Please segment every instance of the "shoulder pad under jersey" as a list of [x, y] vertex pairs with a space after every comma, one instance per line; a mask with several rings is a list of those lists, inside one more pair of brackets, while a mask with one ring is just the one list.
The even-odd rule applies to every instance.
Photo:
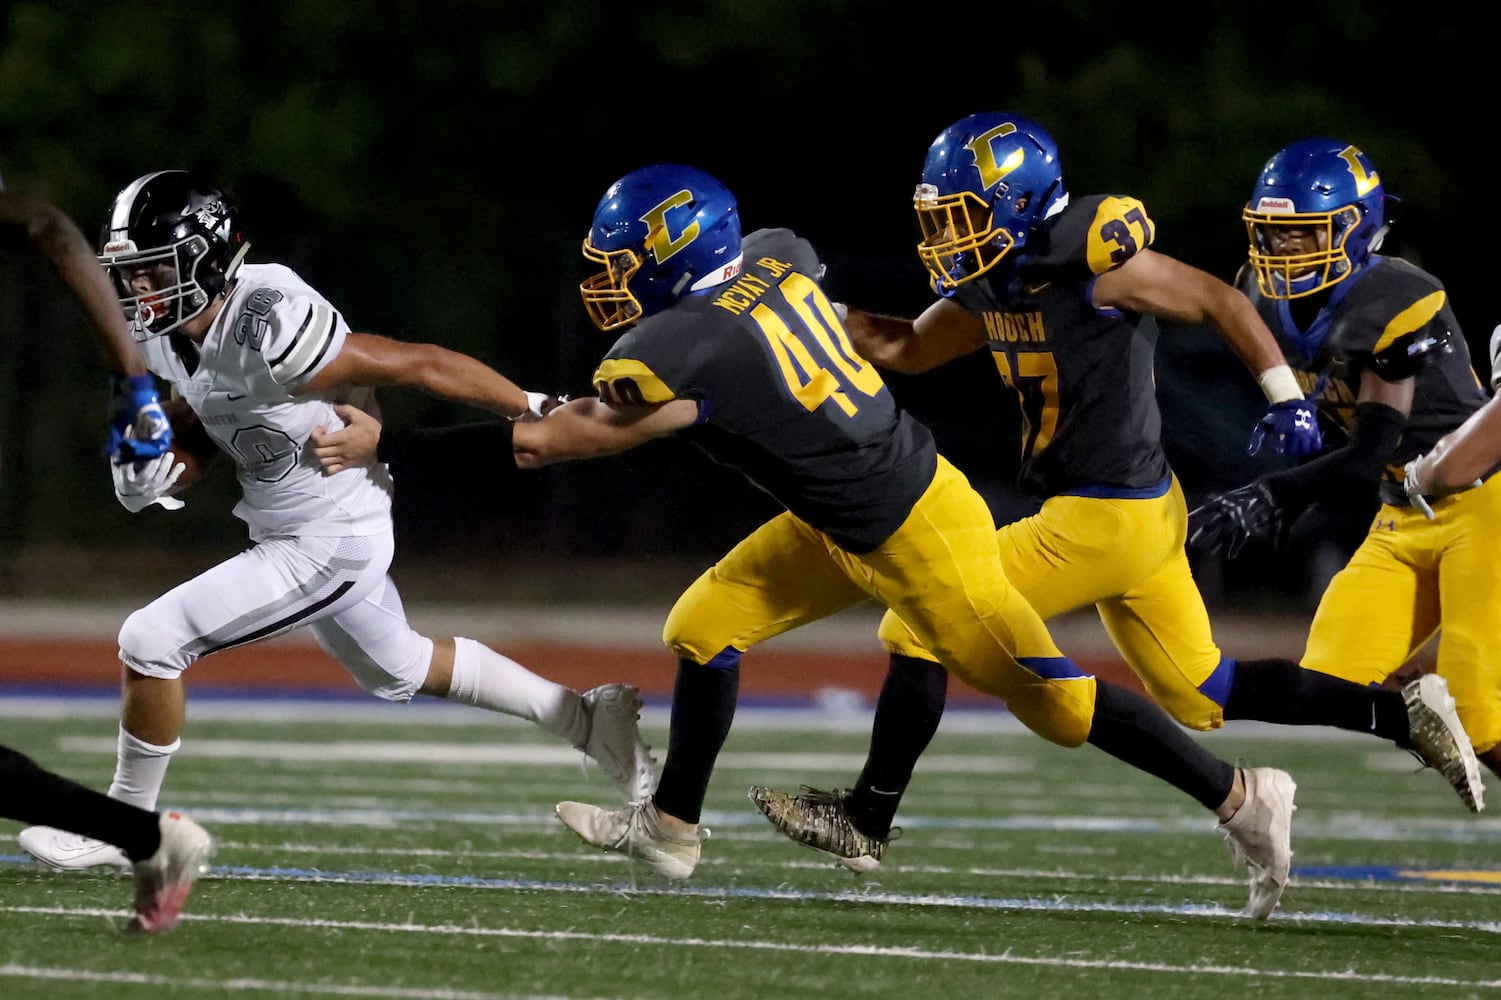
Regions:
[[1074, 200], [1050, 225], [1048, 248], [1034, 263], [1042, 268], [1061, 268], [1071, 264], [1082, 264], [1090, 275], [1098, 275], [1121, 265], [1155, 241], [1155, 226], [1139, 199], [1122, 195], [1092, 195]]

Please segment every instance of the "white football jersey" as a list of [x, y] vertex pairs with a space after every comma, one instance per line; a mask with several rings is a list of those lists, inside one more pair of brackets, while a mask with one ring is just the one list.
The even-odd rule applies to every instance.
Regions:
[[392, 484], [384, 465], [351, 469], [326, 477], [307, 444], [312, 431], [321, 426], [332, 429], [342, 425], [333, 404], [350, 403], [379, 417], [372, 389], [350, 389], [344, 396], [292, 394], [322, 369], [342, 350], [350, 328], [332, 305], [288, 267], [275, 264], [245, 264], [240, 267], [230, 295], [201, 344], [196, 368], [185, 362], [166, 335], [142, 344], [150, 371], [167, 381], [186, 400], [220, 448], [236, 463], [242, 498], [233, 513], [247, 523], [252, 541], [280, 535], [365, 535], [390, 530]]

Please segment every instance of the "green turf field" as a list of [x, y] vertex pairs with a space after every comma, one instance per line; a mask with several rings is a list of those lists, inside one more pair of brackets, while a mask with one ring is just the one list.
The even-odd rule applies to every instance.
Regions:
[[[15, 823], [0, 821], [0, 997], [759, 998], [938, 997], [1468, 997], [1501, 996], [1501, 819], [1468, 814], [1440, 777], [1383, 744], [1358, 738], [1307, 739], [1295, 731], [1252, 728], [1207, 737], [1223, 757], [1286, 767], [1299, 781], [1293, 882], [1272, 920], [1258, 925], [1237, 916], [1246, 893], [1208, 814], [1175, 792], [1088, 748], [1066, 752], [1004, 725], [1004, 717], [951, 716], [922, 765], [898, 821], [905, 829], [879, 872], [858, 879], [780, 837], [744, 797], [747, 784], [847, 784], [864, 756], [864, 726], [807, 726], [743, 710], [709, 792], [704, 860], [689, 883], [670, 886], [623, 859], [586, 848], [551, 815], [559, 798], [609, 802], [614, 787], [528, 726], [476, 713], [428, 714], [377, 704], [366, 714], [263, 708], [266, 719], [224, 718], [192, 707], [184, 748], [172, 766], [163, 803], [190, 810], [220, 841], [214, 869], [195, 890], [181, 928], [158, 938], [124, 937], [130, 883], [117, 875], [44, 871], [18, 852]], [[101, 714], [51, 719], [28, 714], [0, 718], [3, 741], [90, 785], [106, 786], [113, 763], [113, 720]], [[665, 745], [665, 714], [655, 705], [644, 724], [651, 742]]]

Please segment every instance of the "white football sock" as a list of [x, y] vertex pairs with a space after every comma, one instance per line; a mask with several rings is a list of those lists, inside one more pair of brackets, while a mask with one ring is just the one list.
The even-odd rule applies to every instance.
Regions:
[[583, 744], [588, 739], [589, 726], [580, 695], [571, 689], [540, 677], [513, 660], [472, 639], [454, 637], [455, 650], [450, 689], [446, 699], [527, 719], [576, 746]]
[[171, 757], [181, 746], [180, 738], [165, 746], [157, 746], [138, 739], [121, 726], [117, 742], [117, 765], [114, 777], [107, 793], [110, 797], [132, 804], [149, 811], [154, 811]]

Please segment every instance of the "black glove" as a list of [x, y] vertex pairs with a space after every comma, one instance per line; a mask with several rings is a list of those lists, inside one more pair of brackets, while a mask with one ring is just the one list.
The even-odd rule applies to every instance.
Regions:
[[1247, 541], [1253, 538], [1280, 546], [1285, 538], [1284, 515], [1266, 486], [1258, 481], [1212, 497], [1189, 513], [1188, 543], [1195, 548], [1212, 555], [1224, 553], [1228, 558], [1235, 559]]

